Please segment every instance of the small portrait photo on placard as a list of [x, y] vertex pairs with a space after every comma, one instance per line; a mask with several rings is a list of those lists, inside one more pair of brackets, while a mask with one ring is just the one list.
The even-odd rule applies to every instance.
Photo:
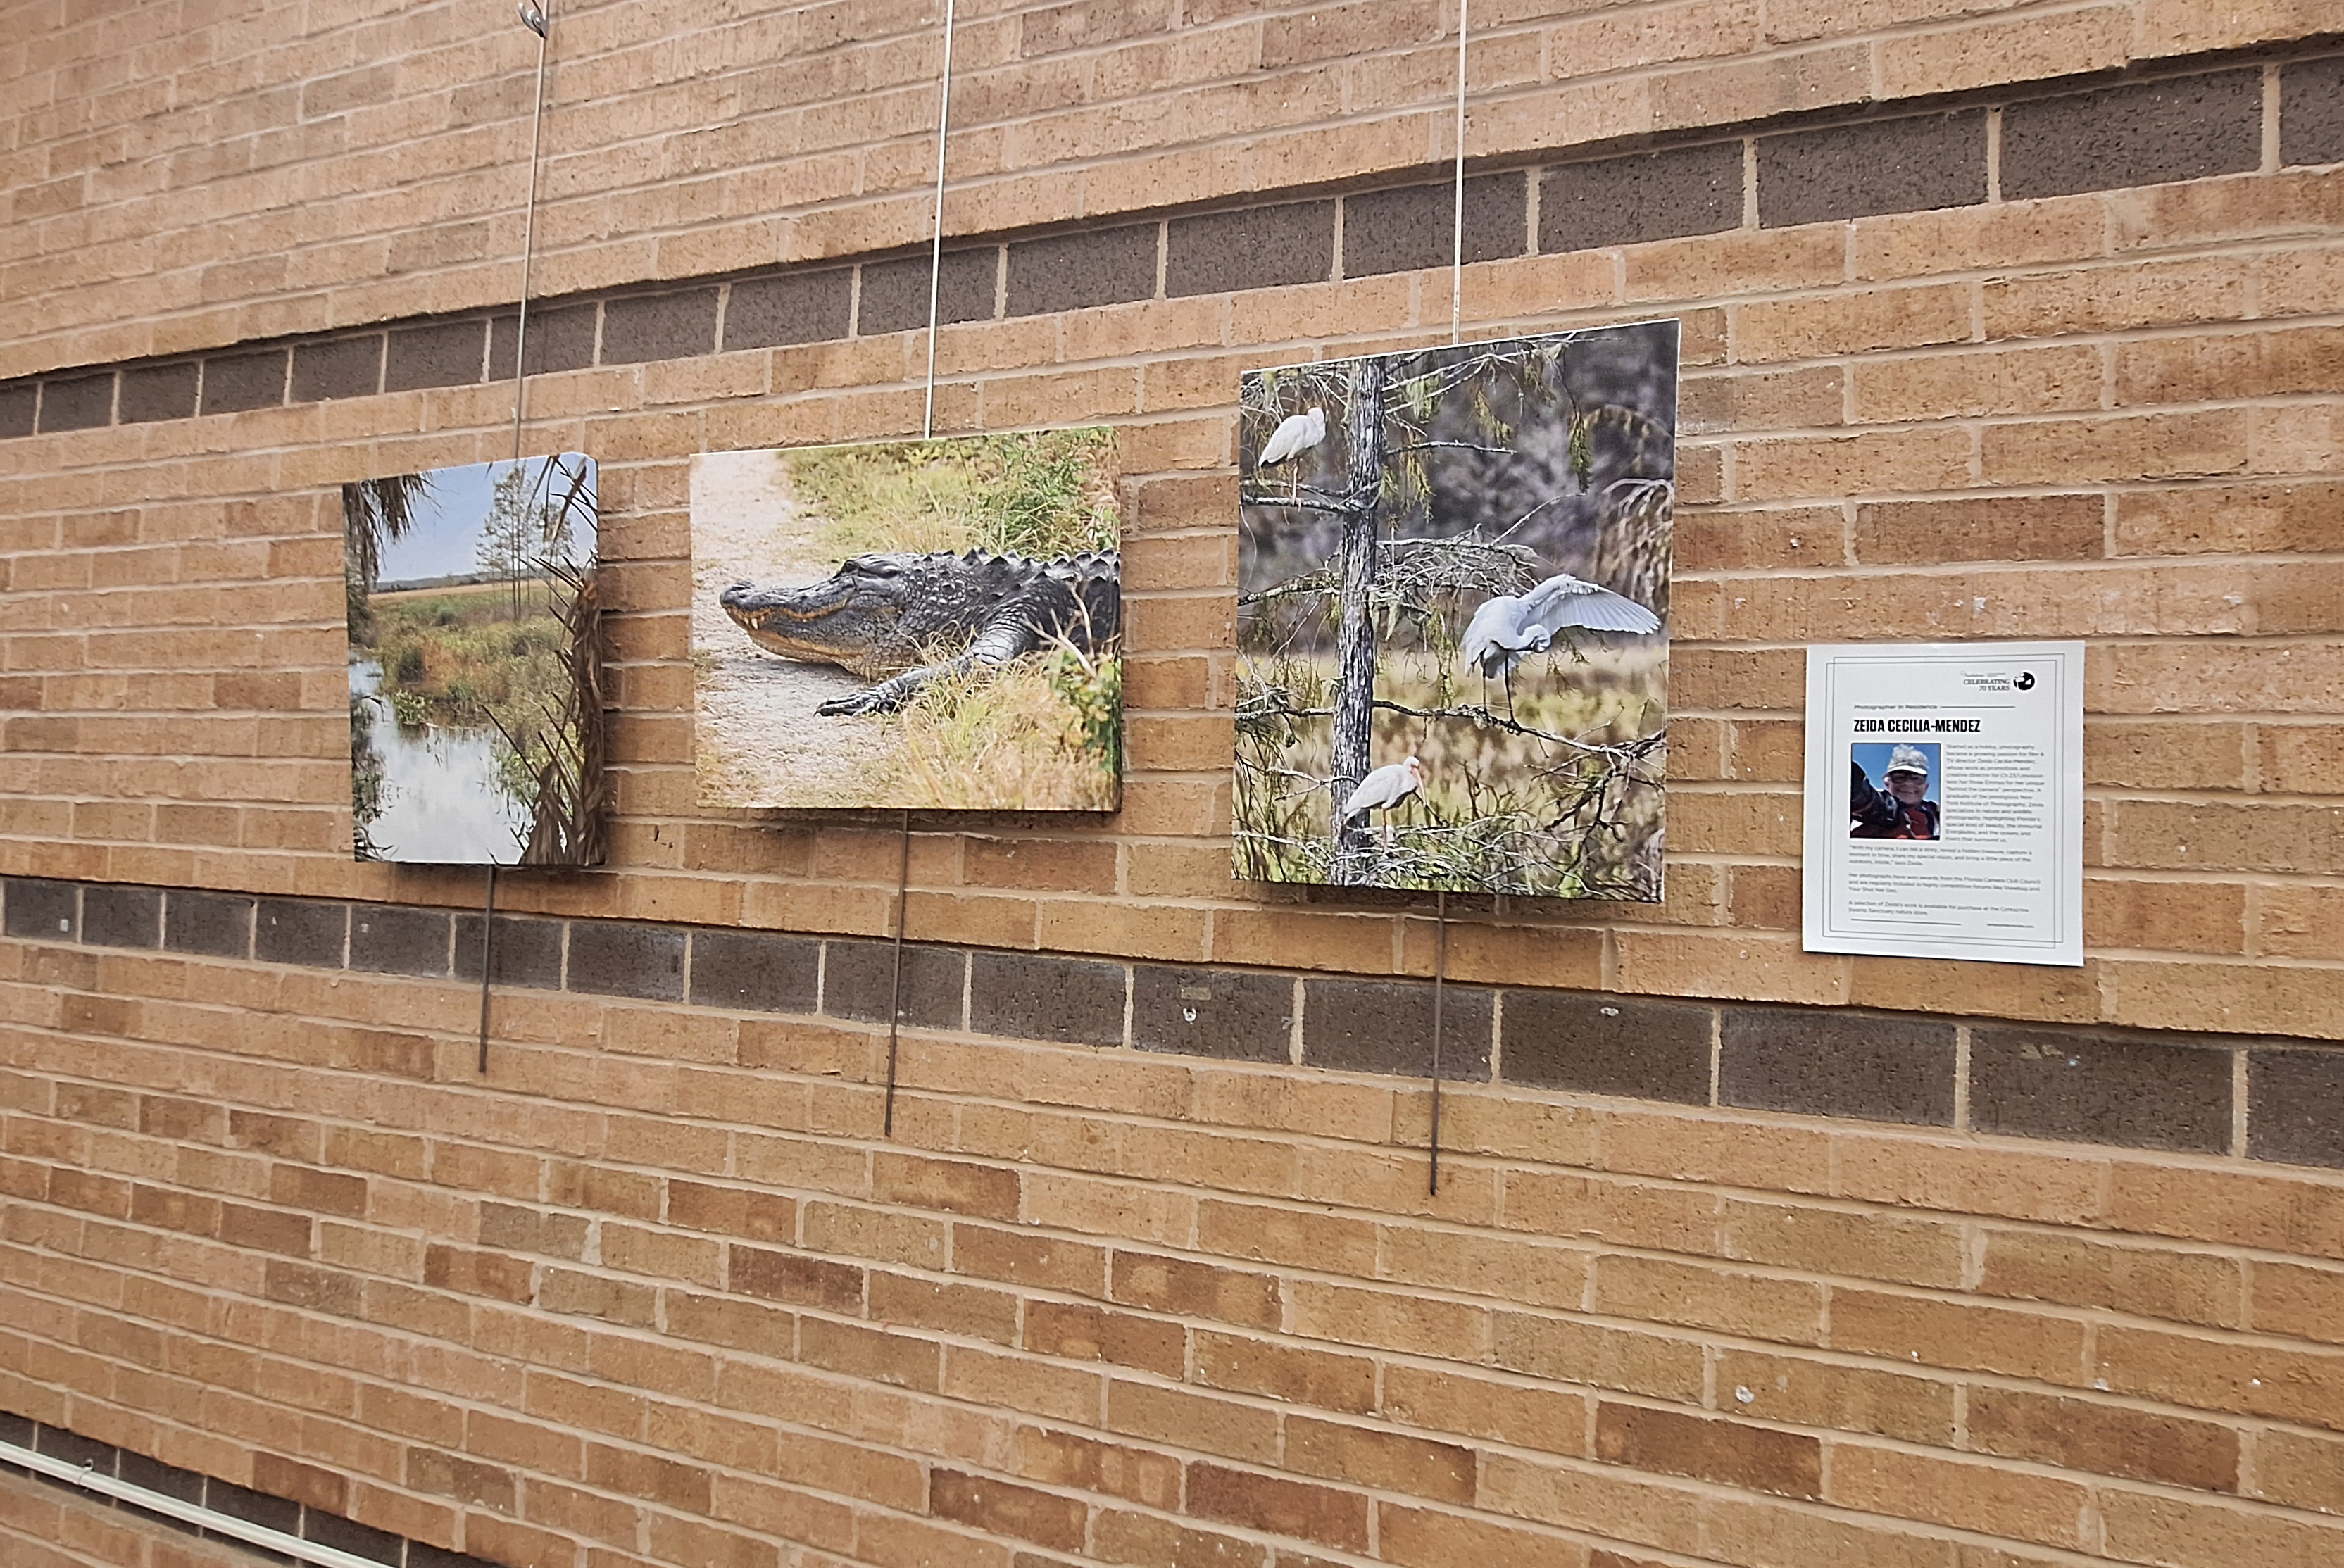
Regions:
[[1942, 745], [1936, 743], [1864, 743], [1851, 747], [1850, 821], [1849, 835], [1852, 838], [1933, 842], [1940, 838], [1941, 813], [1936, 795], [1942, 775]]
[[342, 485], [354, 849], [357, 859], [440, 865], [582, 866], [601, 862], [605, 812], [600, 608], [594, 578], [599, 527], [596, 463], [579, 452], [360, 481]]
[[695, 789], [701, 805], [755, 809], [886, 808], [1057, 812], [1110, 812], [1121, 800], [1120, 517], [1114, 431], [1093, 428], [813, 448], [701, 453], [692, 463], [691, 499]]
[[1679, 328], [1664, 320], [1248, 372], [1241, 383], [1234, 872], [1242, 880], [1641, 901], [1661, 899]]

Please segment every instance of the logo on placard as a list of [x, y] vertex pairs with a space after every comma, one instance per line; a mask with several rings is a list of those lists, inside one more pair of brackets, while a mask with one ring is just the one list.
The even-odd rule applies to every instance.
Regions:
[[2013, 684], [2019, 691], [2032, 690], [2037, 681], [2031, 672], [2023, 672], [2015, 678]]

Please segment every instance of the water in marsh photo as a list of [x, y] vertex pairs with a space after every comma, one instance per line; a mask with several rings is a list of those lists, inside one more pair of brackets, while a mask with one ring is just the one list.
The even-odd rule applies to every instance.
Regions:
[[580, 453], [455, 468], [344, 486], [354, 850], [359, 858], [429, 864], [588, 865], [599, 858], [601, 811], [599, 620], [592, 575], [598, 525], [594, 463]]

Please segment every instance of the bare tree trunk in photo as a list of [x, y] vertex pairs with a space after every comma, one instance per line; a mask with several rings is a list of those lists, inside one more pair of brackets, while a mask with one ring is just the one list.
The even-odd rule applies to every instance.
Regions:
[[[1383, 416], [1388, 368], [1381, 359], [1367, 358], [1355, 363], [1349, 401], [1347, 511], [1339, 556], [1341, 571], [1332, 754], [1332, 804], [1337, 812], [1371, 767], [1372, 703], [1377, 647], [1369, 592], [1377, 573], [1384, 444]], [[1364, 883], [1369, 874], [1370, 835], [1364, 824], [1345, 822], [1335, 821], [1333, 880], [1340, 885]]]

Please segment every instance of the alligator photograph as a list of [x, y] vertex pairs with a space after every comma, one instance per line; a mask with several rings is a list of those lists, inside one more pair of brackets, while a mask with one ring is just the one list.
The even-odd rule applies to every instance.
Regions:
[[1120, 525], [1111, 430], [1078, 430], [807, 449], [708, 453], [694, 459], [692, 483], [694, 766], [700, 804], [727, 807], [1112, 811], [1120, 785]]

